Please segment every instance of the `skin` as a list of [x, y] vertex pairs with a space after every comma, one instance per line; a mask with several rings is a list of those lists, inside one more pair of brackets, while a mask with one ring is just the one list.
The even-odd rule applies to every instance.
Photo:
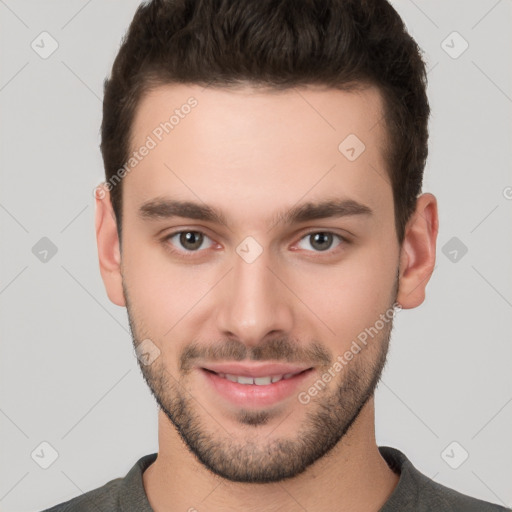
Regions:
[[[357, 511], [378, 510], [390, 496], [399, 479], [382, 458], [376, 445], [373, 393], [384, 364], [392, 327], [391, 321], [306, 405], [294, 395], [270, 407], [236, 407], [215, 393], [194, 364], [215, 359], [230, 362], [238, 359], [302, 363], [315, 368], [299, 391], [307, 391], [360, 334], [397, 303], [404, 309], [415, 308], [424, 301], [425, 289], [434, 268], [438, 220], [436, 197], [428, 193], [420, 195], [401, 247], [397, 242], [392, 192], [382, 151], [387, 144], [380, 92], [373, 86], [354, 92], [312, 87], [276, 92], [243, 88], [228, 90], [180, 84], [161, 86], [141, 99], [133, 125], [133, 149], [141, 146], [152, 131], [192, 95], [199, 103], [123, 180], [123, 235], [121, 248], [107, 188], [96, 200], [96, 229], [101, 275], [111, 302], [128, 309], [134, 345], [148, 338], [161, 352], [151, 365], [138, 364], [159, 405], [159, 453], [156, 461], [143, 473], [143, 483], [153, 510], [246, 511]], [[347, 197], [370, 207], [373, 214], [318, 219], [290, 225], [270, 221], [277, 212], [306, 202]], [[137, 212], [143, 203], [162, 196], [210, 205], [224, 213], [226, 224], [180, 217], [145, 220]], [[337, 147], [351, 132], [364, 142], [366, 149], [355, 161], [349, 161]], [[235, 250], [248, 235], [257, 241], [263, 252], [249, 264]], [[203, 244], [196, 250], [178, 237], [163, 239], [179, 230], [205, 233]], [[317, 244], [310, 235], [320, 232], [347, 237]], [[188, 351], [193, 343], [197, 350], [195, 359]]]

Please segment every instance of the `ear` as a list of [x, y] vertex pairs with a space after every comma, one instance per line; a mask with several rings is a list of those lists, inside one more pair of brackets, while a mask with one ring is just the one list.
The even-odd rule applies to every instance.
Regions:
[[111, 204], [110, 193], [105, 184], [100, 184], [95, 190], [96, 211], [95, 216], [95, 226], [98, 252], [100, 271], [109, 299], [115, 304], [119, 306], [126, 306], [122, 285], [121, 262], [121, 255], [116, 218]]
[[438, 231], [438, 220], [437, 201], [434, 195], [427, 192], [418, 197], [415, 211], [407, 224], [404, 240], [400, 252], [400, 268], [399, 289], [396, 301], [405, 309], [414, 308], [422, 304], [425, 298], [425, 289], [434, 269], [436, 254], [436, 243]]

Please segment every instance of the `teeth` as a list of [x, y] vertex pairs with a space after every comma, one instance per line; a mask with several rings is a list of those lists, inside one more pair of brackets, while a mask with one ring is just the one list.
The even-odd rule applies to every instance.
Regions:
[[218, 376], [237, 383], [242, 384], [268, 385], [279, 381], [283, 379], [288, 379], [295, 375], [294, 373], [290, 373], [282, 375], [271, 376], [257, 377], [238, 376], [236, 375], [219, 373]]
[[267, 385], [271, 384], [272, 380], [272, 377], [257, 377], [259, 378], [254, 378], [254, 384], [259, 385]]

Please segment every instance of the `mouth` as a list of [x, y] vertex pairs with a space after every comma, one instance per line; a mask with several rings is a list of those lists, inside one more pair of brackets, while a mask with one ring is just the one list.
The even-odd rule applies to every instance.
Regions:
[[215, 372], [206, 368], [202, 369], [206, 371], [214, 374], [221, 378], [244, 385], [251, 385], [264, 386], [276, 383], [282, 380], [287, 380], [310, 370], [312, 368], [296, 372], [291, 372], [284, 374], [270, 375], [257, 377], [253, 377], [244, 375], [236, 375], [227, 373]]
[[286, 365], [271, 365], [251, 366], [237, 364], [224, 365], [210, 365], [198, 368], [206, 382], [210, 392], [231, 404], [240, 407], [259, 407], [275, 405], [302, 389], [306, 389], [304, 382], [308, 378], [315, 368], [293, 367]]

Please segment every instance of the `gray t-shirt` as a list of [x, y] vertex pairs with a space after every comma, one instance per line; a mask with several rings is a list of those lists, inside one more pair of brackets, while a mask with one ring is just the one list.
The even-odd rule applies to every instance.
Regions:
[[[400, 475], [398, 484], [389, 498], [379, 512], [485, 512], [512, 511], [507, 508], [470, 497], [437, 483], [418, 471], [400, 450], [382, 445], [379, 449], [382, 456], [394, 472]], [[144, 470], [155, 461], [157, 454], [153, 453], [140, 458], [124, 478], [117, 478], [96, 489], [46, 510], [42, 512], [153, 512], [144, 489], [142, 477]]]

